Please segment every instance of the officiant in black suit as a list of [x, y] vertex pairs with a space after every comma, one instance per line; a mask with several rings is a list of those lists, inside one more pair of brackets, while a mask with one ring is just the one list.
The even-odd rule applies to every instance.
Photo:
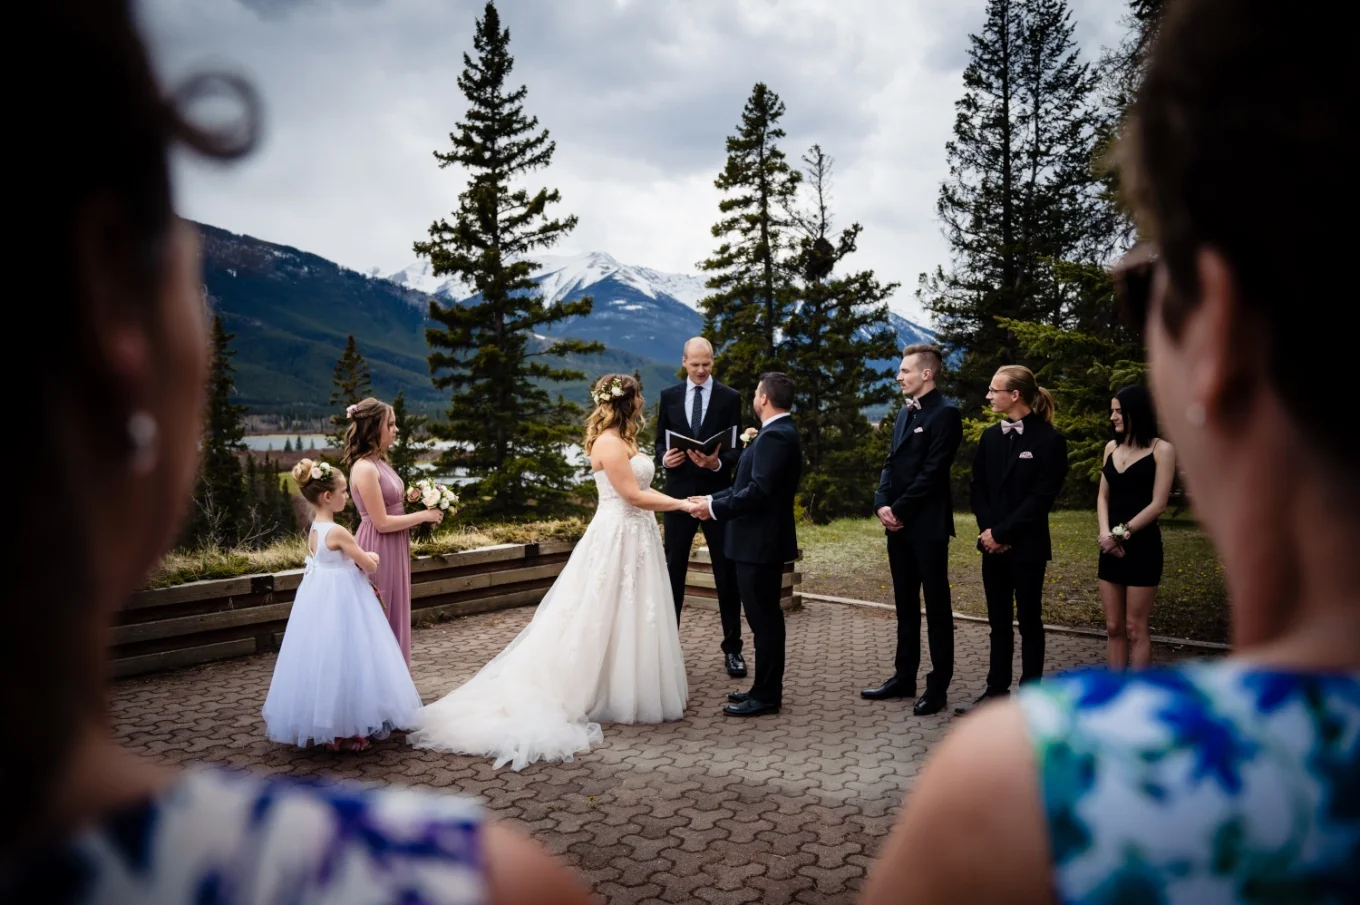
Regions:
[[[728, 489], [741, 451], [734, 442], [724, 443], [713, 455], [667, 448], [666, 437], [669, 431], [703, 441], [725, 430], [734, 435], [740, 431], [741, 401], [737, 391], [713, 379], [714, 354], [712, 345], [700, 336], [685, 342], [681, 361], [688, 374], [684, 382], [661, 391], [655, 444], [657, 469], [665, 474], [664, 493], [679, 498], [706, 496]], [[691, 549], [695, 533], [702, 527], [711, 558], [723, 633], [722, 650], [728, 675], [739, 678], [747, 675], [747, 669], [742, 653], [741, 597], [735, 574], [724, 553], [725, 523], [712, 520], [698, 521], [681, 510], [663, 514], [665, 556], [678, 620], [682, 609]]]
[[796, 558], [798, 550], [793, 504], [803, 465], [800, 436], [789, 414], [794, 400], [793, 380], [783, 373], [767, 373], [762, 376], [753, 397], [753, 411], [761, 420], [761, 428], [740, 458], [732, 488], [702, 498], [706, 508], [695, 513], [698, 518], [727, 525], [724, 550], [736, 573], [740, 594], [754, 638], [755, 674], [750, 692], [732, 692], [724, 712], [734, 716], [754, 716], [778, 711], [782, 704], [782, 686], [785, 663], [785, 625], [780, 601], [784, 564]]
[[897, 618], [895, 674], [878, 688], [862, 690], [861, 695], [869, 700], [916, 696], [920, 657], [920, 597], [924, 593], [932, 671], [926, 676], [925, 692], [914, 704], [914, 713], [927, 716], [943, 709], [954, 666], [954, 630], [948, 572], [948, 545], [955, 532], [949, 473], [963, 437], [960, 409], [946, 401], [935, 386], [943, 363], [940, 349], [923, 343], [905, 346], [897, 380], [908, 401], [896, 419], [892, 441], [875, 497], [875, 513], [885, 527]]
[[[993, 410], [1004, 418], [982, 432], [974, 460], [971, 483], [971, 505], [979, 528], [978, 548], [982, 553], [982, 576], [990, 627], [990, 654], [986, 688], [973, 706], [1010, 694], [1014, 644], [1013, 611], [1020, 630], [1022, 666], [1020, 684], [1039, 680], [1043, 674], [1045, 650], [1042, 597], [1047, 562], [1053, 558], [1048, 516], [1069, 472], [1066, 439], [1053, 427], [1054, 401], [1050, 393], [1038, 385], [1034, 374], [1025, 366], [1011, 365], [1000, 368], [990, 383], [987, 397]], [[966, 705], [955, 709], [962, 714], [972, 708]]]

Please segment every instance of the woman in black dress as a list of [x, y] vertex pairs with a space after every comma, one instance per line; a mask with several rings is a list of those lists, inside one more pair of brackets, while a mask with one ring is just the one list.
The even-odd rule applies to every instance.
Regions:
[[1098, 499], [1100, 557], [1098, 571], [1100, 594], [1107, 624], [1107, 662], [1112, 669], [1141, 668], [1149, 665], [1152, 653], [1147, 621], [1163, 571], [1163, 546], [1157, 519], [1167, 506], [1175, 470], [1175, 452], [1170, 443], [1155, 437], [1156, 423], [1149, 392], [1139, 385], [1122, 388], [1111, 402], [1111, 421], [1116, 437], [1106, 446]]

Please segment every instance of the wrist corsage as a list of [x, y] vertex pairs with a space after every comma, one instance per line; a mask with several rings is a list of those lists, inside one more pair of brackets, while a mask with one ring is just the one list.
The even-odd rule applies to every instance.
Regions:
[[1112, 537], [1118, 541], [1123, 542], [1133, 535], [1133, 531], [1128, 523], [1122, 523], [1113, 527], [1110, 533]]

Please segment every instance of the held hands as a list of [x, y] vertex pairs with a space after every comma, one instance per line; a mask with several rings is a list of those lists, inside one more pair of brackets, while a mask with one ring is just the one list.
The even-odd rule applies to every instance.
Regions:
[[875, 512], [880, 521], [887, 530], [892, 531], [900, 530], [903, 526], [902, 522], [897, 518], [889, 506], [882, 506]]
[[662, 463], [666, 468], [674, 468], [679, 466], [685, 461], [686, 455], [684, 451], [677, 448], [672, 448], [667, 450], [663, 458]]
[[694, 496], [688, 499], [685, 511], [694, 517], [703, 520], [711, 519], [712, 515], [705, 497]]

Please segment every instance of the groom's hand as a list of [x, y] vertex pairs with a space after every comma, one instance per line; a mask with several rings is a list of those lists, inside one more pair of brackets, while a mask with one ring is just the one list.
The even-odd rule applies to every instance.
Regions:
[[691, 511], [691, 515], [701, 520], [705, 520], [711, 518], [711, 512], [708, 507], [707, 498], [697, 496], [695, 497], [690, 497], [689, 501], [694, 507]]

